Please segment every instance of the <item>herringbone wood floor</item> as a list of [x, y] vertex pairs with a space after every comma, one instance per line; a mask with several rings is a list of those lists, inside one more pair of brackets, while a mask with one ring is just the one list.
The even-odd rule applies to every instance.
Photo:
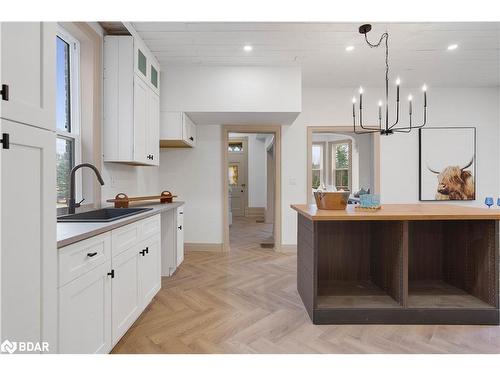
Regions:
[[444, 326], [348, 325], [315, 326], [309, 320], [296, 290], [296, 255], [279, 254], [259, 246], [261, 239], [268, 237], [271, 231], [270, 226], [247, 219], [235, 219], [231, 232], [231, 253], [188, 252], [182, 265], [172, 278], [163, 278], [162, 289], [144, 313], [116, 346], [112, 353], [500, 353], [500, 326]]

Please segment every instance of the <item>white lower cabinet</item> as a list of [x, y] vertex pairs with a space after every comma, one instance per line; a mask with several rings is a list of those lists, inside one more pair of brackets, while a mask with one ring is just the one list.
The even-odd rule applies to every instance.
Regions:
[[141, 306], [139, 292], [139, 251], [137, 245], [112, 258], [112, 265], [114, 275], [112, 281], [112, 328], [113, 346], [117, 343], [141, 313]]
[[61, 353], [107, 353], [112, 349], [111, 334], [111, 279], [108, 274], [111, 268], [111, 262], [108, 261], [59, 289], [59, 341]]
[[153, 216], [68, 246], [59, 250], [59, 266], [60, 284], [59, 293], [59, 343], [61, 353], [108, 353], [128, 330], [161, 288], [160, 214]]
[[184, 214], [184, 204], [175, 209], [164, 212], [162, 214], [161, 259], [162, 263], [161, 272], [162, 276], [171, 276], [184, 260], [184, 222], [183, 218]]

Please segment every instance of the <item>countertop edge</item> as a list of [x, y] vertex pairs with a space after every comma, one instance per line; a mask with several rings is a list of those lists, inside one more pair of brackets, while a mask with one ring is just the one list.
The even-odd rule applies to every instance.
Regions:
[[[162, 212], [170, 210], [181, 206], [186, 203], [182, 201], [177, 201], [172, 203], [158, 204], [147, 204], [135, 205], [132, 207], [144, 207], [144, 208], [153, 206], [153, 209], [128, 217], [115, 221], [107, 223], [93, 223], [96, 224], [102, 224], [102, 227], [92, 229], [57, 241], [57, 249], [59, 250], [67, 246], [101, 234], [146, 218], [153, 216]], [[85, 223], [57, 223], [57, 226], [62, 225], [70, 225], [87, 224]]]

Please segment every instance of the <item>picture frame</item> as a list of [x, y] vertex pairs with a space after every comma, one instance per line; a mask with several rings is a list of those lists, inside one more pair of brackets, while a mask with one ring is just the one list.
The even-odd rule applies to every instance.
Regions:
[[476, 185], [477, 179], [476, 166], [477, 162], [476, 151], [476, 127], [431, 127], [419, 129], [419, 201], [476, 201]]

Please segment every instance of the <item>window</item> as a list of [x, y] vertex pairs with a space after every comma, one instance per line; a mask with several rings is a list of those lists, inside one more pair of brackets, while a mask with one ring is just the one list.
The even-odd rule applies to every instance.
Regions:
[[312, 148], [312, 188], [315, 189], [325, 184], [324, 172], [325, 168], [324, 167], [325, 163], [324, 154], [325, 143], [313, 143]]
[[229, 184], [230, 186], [234, 186], [238, 185], [239, 178], [239, 174], [238, 165], [230, 165], [228, 168], [228, 174]]
[[[79, 131], [80, 127], [79, 114], [79, 42], [63, 29], [59, 28], [56, 38], [56, 153], [57, 183], [57, 208], [68, 206], [66, 202], [69, 195], [69, 176], [71, 168], [80, 161], [80, 140]], [[81, 194], [78, 190], [81, 185], [81, 178], [77, 182], [77, 193]]]
[[229, 142], [228, 149], [229, 152], [242, 152], [243, 150], [243, 142], [239, 141], [237, 142]]
[[352, 145], [351, 141], [342, 141], [340, 142], [331, 142], [331, 159], [330, 159], [332, 168], [331, 171], [331, 183], [335, 186], [337, 190], [351, 191], [351, 177], [352, 173], [351, 152]]

